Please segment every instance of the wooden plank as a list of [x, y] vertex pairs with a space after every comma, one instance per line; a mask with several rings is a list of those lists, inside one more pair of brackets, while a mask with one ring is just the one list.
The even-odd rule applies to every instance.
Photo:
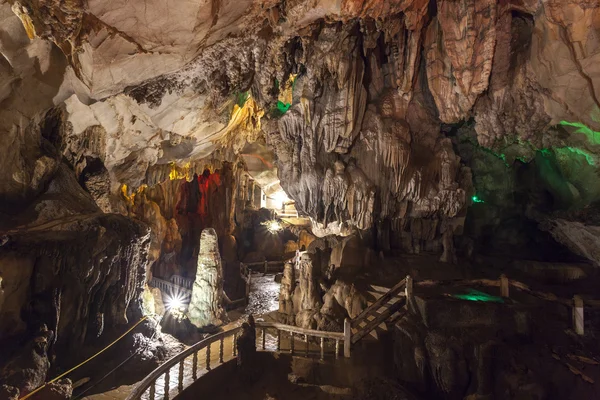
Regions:
[[404, 303], [403, 301], [399, 301], [398, 303], [391, 307], [384, 313], [380, 314], [376, 319], [368, 323], [367, 326], [362, 329], [354, 335], [352, 337], [352, 344], [356, 343], [365, 336], [387, 319], [393, 314], [397, 312], [401, 308]]
[[288, 325], [271, 322], [265, 322], [261, 321], [256, 323], [256, 327], [267, 328], [273, 328], [295, 334], [312, 336], [318, 338], [322, 337], [328, 339], [336, 339], [343, 340], [344, 336], [343, 332], [332, 332], [322, 331], [307, 329], [295, 326]]
[[404, 286], [406, 278], [396, 284], [392, 289], [382, 296], [371, 306], [367, 308], [358, 316], [353, 320], [353, 325], [355, 325], [360, 321], [373, 312], [373, 311], [382, 307], [382, 305], [388, 303], [397, 293], [401, 292]]

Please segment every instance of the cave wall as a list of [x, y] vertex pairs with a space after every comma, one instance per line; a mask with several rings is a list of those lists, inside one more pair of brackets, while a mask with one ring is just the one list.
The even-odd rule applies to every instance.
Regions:
[[[168, 179], [152, 186], [143, 186], [129, 194], [129, 188], [124, 186], [121, 200], [127, 205], [127, 215], [145, 222], [151, 227], [152, 235], [151, 258], [150, 269], [153, 275], [167, 280], [174, 274], [191, 277], [195, 275], [196, 258], [198, 254], [200, 235], [203, 229], [210, 227], [217, 232], [220, 244], [233, 233], [235, 226], [233, 218], [239, 190], [237, 180], [243, 172], [227, 162], [223, 162], [220, 168], [211, 171], [207, 167], [199, 174], [188, 169], [180, 171], [173, 167]], [[238, 254], [233, 254], [235, 260]]]

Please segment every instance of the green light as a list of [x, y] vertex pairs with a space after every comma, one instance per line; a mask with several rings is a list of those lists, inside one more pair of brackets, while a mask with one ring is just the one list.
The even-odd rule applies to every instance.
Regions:
[[280, 101], [279, 102], [278, 100], [276, 108], [282, 113], [280, 114], [285, 114], [289, 109], [291, 106], [291, 104], [287, 104]]
[[500, 297], [491, 295], [472, 289], [466, 294], [458, 294], [452, 295], [452, 297], [463, 300], [472, 301], [491, 302], [500, 303], [504, 303], [504, 300]]
[[243, 107], [245, 103], [249, 97], [249, 91], [245, 91], [247, 92], [241, 92], [236, 94], [236, 103], [239, 107]]
[[586, 135], [589, 141], [593, 144], [600, 144], [600, 132], [595, 131], [590, 128], [584, 124], [579, 122], [571, 122], [562, 120], [559, 124], [563, 126], [567, 126], [576, 128], [578, 129], [574, 132]]
[[570, 147], [563, 147], [565, 148], [560, 148], [556, 150], [567, 150], [571, 152], [579, 155], [584, 156], [588, 164], [591, 166], [595, 165], [595, 162], [593, 157], [588, 153], [578, 148]]
[[593, 156], [585, 151], [581, 149], [574, 147], [559, 147], [551, 149], [546, 148], [539, 150], [540, 154], [541, 154], [545, 157], [550, 157], [553, 151], [558, 154], [568, 152], [582, 156], [585, 158], [588, 165], [593, 166], [595, 165], [595, 161]]
[[472, 199], [473, 203], [484, 203], [484, 201], [477, 196], [475, 195], [471, 197], [473, 198]]

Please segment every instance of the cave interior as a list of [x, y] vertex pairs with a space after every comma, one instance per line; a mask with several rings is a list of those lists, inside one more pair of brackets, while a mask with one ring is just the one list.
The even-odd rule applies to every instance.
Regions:
[[[234, 328], [252, 329], [254, 342], [232, 336], [237, 366], [227, 363], [182, 391], [181, 377], [176, 398], [271, 399], [600, 399], [600, 53], [600, 3], [596, 0], [250, 0], [209, 2], [146, 0], [0, 0], [0, 399], [141, 399], [131, 395], [144, 377], [196, 343]], [[348, 360], [325, 361], [295, 354], [292, 334], [289, 360], [280, 347], [280, 330], [266, 338], [262, 327], [262, 350], [271, 349], [246, 359], [261, 346], [254, 320], [304, 332], [348, 333]], [[306, 355], [316, 346], [305, 335]]]

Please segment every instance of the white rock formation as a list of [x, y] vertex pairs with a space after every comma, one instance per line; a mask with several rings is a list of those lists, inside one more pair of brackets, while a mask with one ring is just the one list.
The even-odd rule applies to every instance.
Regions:
[[218, 249], [217, 234], [213, 228], [207, 228], [202, 231], [200, 239], [200, 245], [196, 276], [192, 291], [192, 296], [188, 311], [188, 317], [191, 323], [197, 327], [202, 328], [221, 325], [226, 321], [227, 317], [225, 311], [222, 306], [223, 292], [223, 272], [220, 254]]

